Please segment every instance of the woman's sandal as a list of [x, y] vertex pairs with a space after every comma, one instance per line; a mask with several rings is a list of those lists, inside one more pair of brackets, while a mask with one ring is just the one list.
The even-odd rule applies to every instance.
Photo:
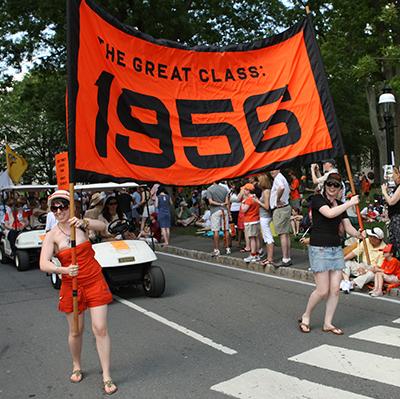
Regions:
[[261, 261], [261, 264], [264, 266], [270, 265], [272, 266], [274, 265], [273, 261], [267, 260], [269, 259], [265, 259]]
[[110, 395], [115, 394], [113, 393], [117, 392], [118, 388], [114, 382], [110, 379], [109, 380], [103, 381], [103, 392], [104, 390], [105, 394]]
[[70, 382], [73, 383], [80, 383], [82, 381], [83, 377], [83, 375], [82, 370], [78, 369], [77, 369], [73, 371], [70, 377]]
[[248, 249], [244, 247], [241, 249], [240, 250], [241, 253], [245, 253], [250, 252], [250, 249]]
[[340, 328], [336, 327], [332, 326], [334, 327], [328, 328], [322, 328], [322, 331], [328, 333], [333, 333], [335, 335], [343, 335], [344, 333]]
[[310, 333], [311, 329], [310, 325], [303, 322], [301, 317], [298, 319], [299, 327], [300, 331], [303, 333]]

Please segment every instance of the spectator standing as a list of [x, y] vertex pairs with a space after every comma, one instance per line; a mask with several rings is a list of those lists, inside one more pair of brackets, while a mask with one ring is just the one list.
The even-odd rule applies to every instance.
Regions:
[[299, 179], [295, 175], [294, 171], [290, 170], [288, 174], [289, 174], [290, 180], [290, 203], [291, 207], [300, 210], [301, 206], [300, 203], [301, 199], [300, 190], [299, 192], [300, 183]]
[[381, 189], [382, 189], [382, 193], [388, 205], [388, 210], [389, 224], [388, 228], [389, 232], [389, 243], [393, 244], [394, 248], [393, 249], [395, 255], [399, 257], [400, 245], [400, 173], [398, 168], [394, 166], [393, 171], [393, 180], [396, 186], [393, 195], [390, 196], [388, 193], [388, 189], [387, 184], [382, 184]]
[[164, 241], [164, 245], [169, 245], [170, 233], [171, 221], [171, 217], [170, 206], [172, 205], [172, 201], [166, 190], [164, 186], [160, 186], [158, 190], [158, 194], [156, 200], [156, 207], [158, 214], [158, 222], [161, 229], [161, 233]]
[[259, 211], [260, 221], [260, 225], [263, 241], [266, 246], [267, 258], [261, 263], [264, 265], [273, 264], [274, 243], [274, 239], [271, 231], [270, 224], [272, 220], [272, 216], [270, 208], [270, 198], [272, 185], [271, 180], [268, 174], [263, 174], [258, 177], [259, 188], [260, 187], [262, 191], [260, 199], [260, 206]]
[[357, 204], [359, 200], [358, 195], [354, 196], [347, 202], [342, 204], [337, 198], [342, 185], [341, 175], [331, 173], [324, 184], [322, 193], [312, 197], [312, 213], [313, 227], [311, 231], [309, 250], [309, 258], [311, 270], [313, 271], [316, 287], [309, 298], [306, 309], [299, 322], [300, 332], [307, 333], [311, 332], [310, 321], [312, 311], [321, 300], [326, 299], [326, 307], [323, 327], [323, 331], [342, 336], [343, 331], [332, 324], [339, 297], [339, 288], [342, 275], [341, 271], [344, 267], [344, 258], [341, 243], [340, 232], [342, 228], [350, 235], [361, 239], [362, 235], [351, 224], [346, 214], [346, 210], [351, 206]]
[[135, 224], [140, 220], [142, 211], [141, 206], [141, 195], [138, 190], [138, 188], [133, 188], [132, 190], [131, 197], [132, 198], [131, 205], [132, 220], [133, 220]]
[[274, 266], [279, 267], [285, 267], [293, 264], [291, 259], [290, 250], [291, 245], [290, 242], [290, 226], [291, 208], [289, 204], [289, 198], [290, 190], [289, 185], [285, 177], [280, 172], [280, 170], [274, 170], [270, 172], [274, 180], [271, 190], [270, 201], [270, 207], [272, 211], [272, 217], [276, 233], [279, 235], [282, 251], [282, 259], [280, 263]]
[[368, 197], [370, 192], [371, 187], [371, 183], [369, 179], [365, 173], [364, 173], [361, 179], [361, 188], [362, 194], [366, 197]]
[[259, 213], [260, 205], [258, 199], [254, 193], [255, 189], [254, 185], [251, 183], [246, 183], [243, 187], [244, 193], [247, 198], [242, 202], [241, 208], [244, 214], [244, 221], [245, 233], [249, 240], [250, 248], [250, 255], [243, 260], [247, 263], [253, 263], [259, 261], [260, 257], [258, 256], [259, 246], [259, 242], [258, 238], [260, 231], [260, 218]]
[[[226, 234], [229, 230], [229, 224], [228, 209], [227, 207], [229, 203], [229, 190], [218, 182], [214, 182], [207, 190], [207, 198], [209, 202], [209, 206], [211, 214], [211, 229], [213, 232], [213, 243], [214, 245], [213, 256], [220, 256], [219, 243], [219, 230], [222, 228]], [[226, 245], [226, 255], [231, 253], [230, 247]], [[227, 244], [228, 240], [224, 243]]]
[[238, 197], [240, 191], [239, 187], [237, 187], [233, 185], [231, 189], [230, 194], [229, 200], [230, 202], [230, 213], [232, 221], [237, 228], [238, 222], [238, 217], [241, 205], [241, 200], [240, 202]]

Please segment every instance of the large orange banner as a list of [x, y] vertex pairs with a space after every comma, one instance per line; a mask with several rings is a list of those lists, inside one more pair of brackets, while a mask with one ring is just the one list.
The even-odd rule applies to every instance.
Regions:
[[283, 167], [295, 162], [311, 162], [343, 155], [343, 148], [340, 133], [310, 18], [306, 18], [281, 34], [252, 43], [225, 47], [204, 46], [192, 48], [164, 40], [157, 40], [117, 21], [89, 0], [69, 0], [69, 10], [68, 125], [72, 179], [88, 181], [120, 181], [131, 180], [178, 185], [200, 185], [270, 169]]

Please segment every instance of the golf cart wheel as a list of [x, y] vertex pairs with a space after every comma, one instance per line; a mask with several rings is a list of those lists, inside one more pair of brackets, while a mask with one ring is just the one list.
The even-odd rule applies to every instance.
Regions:
[[146, 296], [153, 297], [160, 297], [164, 293], [165, 287], [165, 277], [163, 272], [161, 268], [157, 266], [151, 266], [145, 274], [143, 280], [143, 288]]
[[29, 262], [29, 253], [26, 251], [18, 250], [16, 251], [15, 260], [15, 265], [18, 271], [24, 271], [28, 270], [30, 265]]
[[4, 249], [2, 245], [0, 245], [0, 262], [3, 264], [7, 263], [7, 257], [5, 253]]
[[58, 274], [56, 273], [51, 273], [50, 276], [52, 287], [57, 290], [59, 290], [61, 286], [61, 280]]

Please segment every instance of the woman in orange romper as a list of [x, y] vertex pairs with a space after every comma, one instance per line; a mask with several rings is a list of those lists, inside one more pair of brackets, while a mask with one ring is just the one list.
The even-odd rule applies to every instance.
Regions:
[[[94, 257], [94, 251], [88, 237], [88, 230], [102, 232], [105, 228], [105, 223], [91, 219], [79, 219], [75, 217], [69, 220], [69, 192], [64, 190], [57, 190], [48, 199], [50, 210], [54, 213], [58, 223], [47, 233], [43, 243], [40, 259], [40, 267], [42, 271], [49, 273], [58, 273], [62, 275], [62, 284], [60, 292], [59, 311], [65, 312], [69, 327], [68, 341], [73, 365], [70, 381], [74, 383], [79, 383], [83, 377], [81, 365], [81, 355], [84, 324], [84, 311], [89, 308], [92, 324], [92, 328], [96, 341], [96, 345], [103, 373], [103, 388], [106, 394], [112, 394], [117, 391], [117, 387], [112, 380], [110, 374], [110, 339], [107, 326], [107, 306], [112, 300], [112, 295], [102, 273], [101, 267]], [[77, 277], [78, 285], [79, 335], [72, 334], [73, 319], [72, 290], [72, 277]], [[76, 253], [77, 265], [71, 265], [70, 235], [72, 226], [76, 228]], [[60, 260], [62, 267], [57, 267], [51, 260], [54, 255]]]

